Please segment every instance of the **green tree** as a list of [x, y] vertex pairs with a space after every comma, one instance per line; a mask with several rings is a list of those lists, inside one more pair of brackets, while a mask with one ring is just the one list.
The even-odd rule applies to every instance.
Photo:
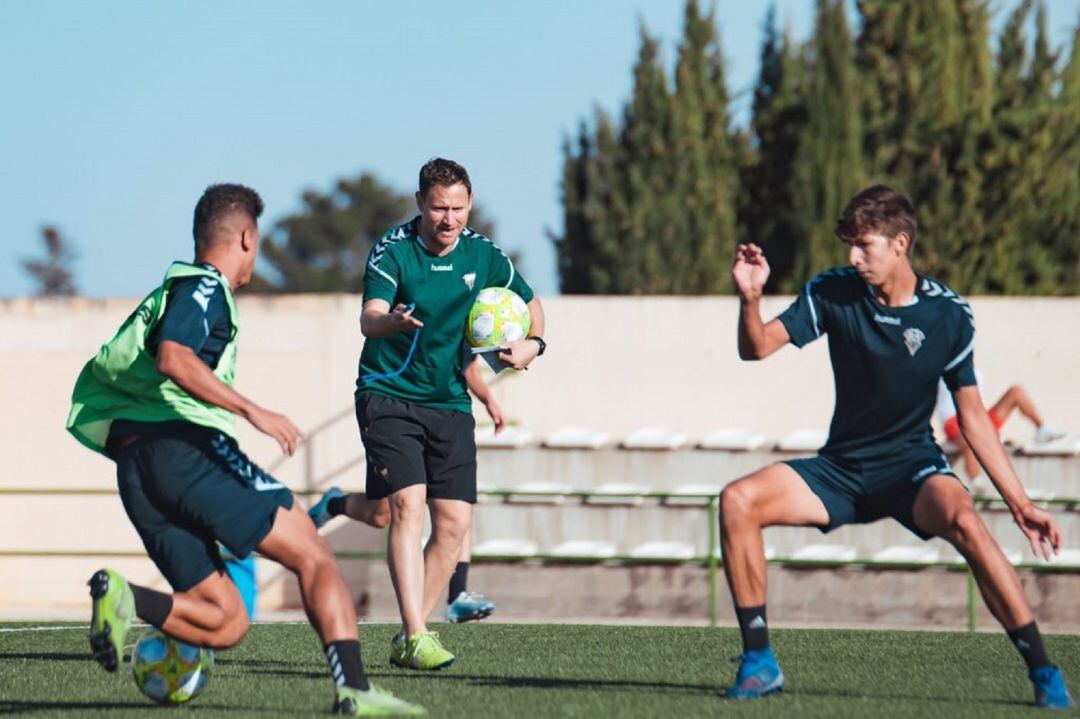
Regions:
[[33, 279], [37, 285], [36, 296], [73, 296], [78, 294], [72, 266], [78, 255], [69, 242], [55, 226], [45, 226], [41, 231], [41, 238], [45, 248], [45, 257], [40, 259], [22, 259], [22, 267]]
[[846, 201], [861, 187], [864, 178], [860, 116], [860, 100], [854, 62], [854, 47], [844, 8], [844, 0], [818, 0], [813, 39], [811, 43], [806, 91], [807, 116], [792, 169], [794, 222], [798, 229], [794, 276], [802, 281], [829, 267], [847, 263], [847, 250], [834, 235], [835, 218]]

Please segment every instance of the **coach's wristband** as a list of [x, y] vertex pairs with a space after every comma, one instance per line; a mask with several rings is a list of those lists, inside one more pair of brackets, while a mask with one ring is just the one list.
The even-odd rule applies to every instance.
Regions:
[[531, 335], [526, 337], [527, 340], [532, 340], [538, 343], [540, 349], [537, 356], [540, 356], [544, 354], [546, 350], [546, 342], [542, 338], [538, 336]]

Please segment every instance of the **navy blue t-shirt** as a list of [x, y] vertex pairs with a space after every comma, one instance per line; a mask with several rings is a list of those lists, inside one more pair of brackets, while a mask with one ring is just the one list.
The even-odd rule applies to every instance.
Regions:
[[807, 284], [795, 302], [779, 316], [796, 348], [827, 334], [837, 400], [827, 442], [820, 452], [835, 457], [853, 459], [880, 458], [910, 447], [934, 445], [930, 421], [935, 404], [938, 379], [943, 378], [950, 391], [976, 384], [973, 356], [974, 320], [969, 304], [947, 287], [931, 279], [919, 278], [913, 303], [903, 307], [885, 307], [852, 267], [826, 271]]
[[[191, 348], [211, 369], [215, 369], [233, 334], [233, 327], [222, 283], [227, 281], [213, 265], [205, 264], [200, 266], [217, 274], [218, 278], [199, 276], [183, 278], [173, 282], [167, 293], [165, 314], [152, 329], [147, 339], [147, 351], [155, 357], [162, 341], [173, 341]], [[189, 424], [184, 422], [141, 422], [119, 419], [111, 424], [108, 444], [121, 437], [171, 431]]]

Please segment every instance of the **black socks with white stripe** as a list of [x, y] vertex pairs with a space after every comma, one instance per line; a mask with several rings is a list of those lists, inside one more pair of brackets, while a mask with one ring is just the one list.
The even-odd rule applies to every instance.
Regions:
[[1006, 631], [1009, 637], [1019, 651], [1029, 670], [1044, 666], [1051, 665], [1042, 638], [1034, 620], [1028, 624], [1012, 630]]
[[743, 608], [735, 607], [736, 614], [742, 637], [744, 652], [762, 650], [769, 646], [769, 640], [765, 605]]
[[366, 692], [370, 687], [363, 668], [359, 644], [358, 640], [343, 640], [331, 643], [324, 648], [334, 682], [338, 686], [346, 686], [358, 689]]

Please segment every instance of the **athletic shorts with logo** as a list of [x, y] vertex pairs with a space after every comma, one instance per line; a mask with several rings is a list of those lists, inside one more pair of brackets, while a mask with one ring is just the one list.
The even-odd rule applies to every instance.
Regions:
[[174, 433], [145, 435], [121, 449], [116, 459], [119, 492], [127, 513], [143, 541], [146, 550], [174, 591], [187, 591], [213, 573], [226, 571], [217, 542], [241, 559], [250, 554], [271, 531], [279, 507], [292, 508], [293, 493], [246, 457], [233, 439], [217, 431], [190, 424], [190, 429]]
[[416, 484], [426, 484], [428, 499], [449, 499], [476, 503], [476, 471], [475, 420], [471, 414], [456, 410], [431, 408], [371, 393], [361, 393], [356, 404], [356, 415], [367, 459], [366, 493], [372, 499], [384, 498], [397, 491]]
[[901, 452], [899, 456], [887, 456], [871, 459], [857, 459], [826, 455], [786, 461], [787, 465], [794, 469], [826, 506], [829, 517], [828, 524], [820, 528], [822, 532], [828, 532], [845, 525], [870, 523], [886, 517], [892, 517], [924, 541], [932, 537], [915, 526], [913, 515], [914, 502], [921, 486], [929, 477], [940, 474], [956, 477], [943, 453], [936, 445]]

